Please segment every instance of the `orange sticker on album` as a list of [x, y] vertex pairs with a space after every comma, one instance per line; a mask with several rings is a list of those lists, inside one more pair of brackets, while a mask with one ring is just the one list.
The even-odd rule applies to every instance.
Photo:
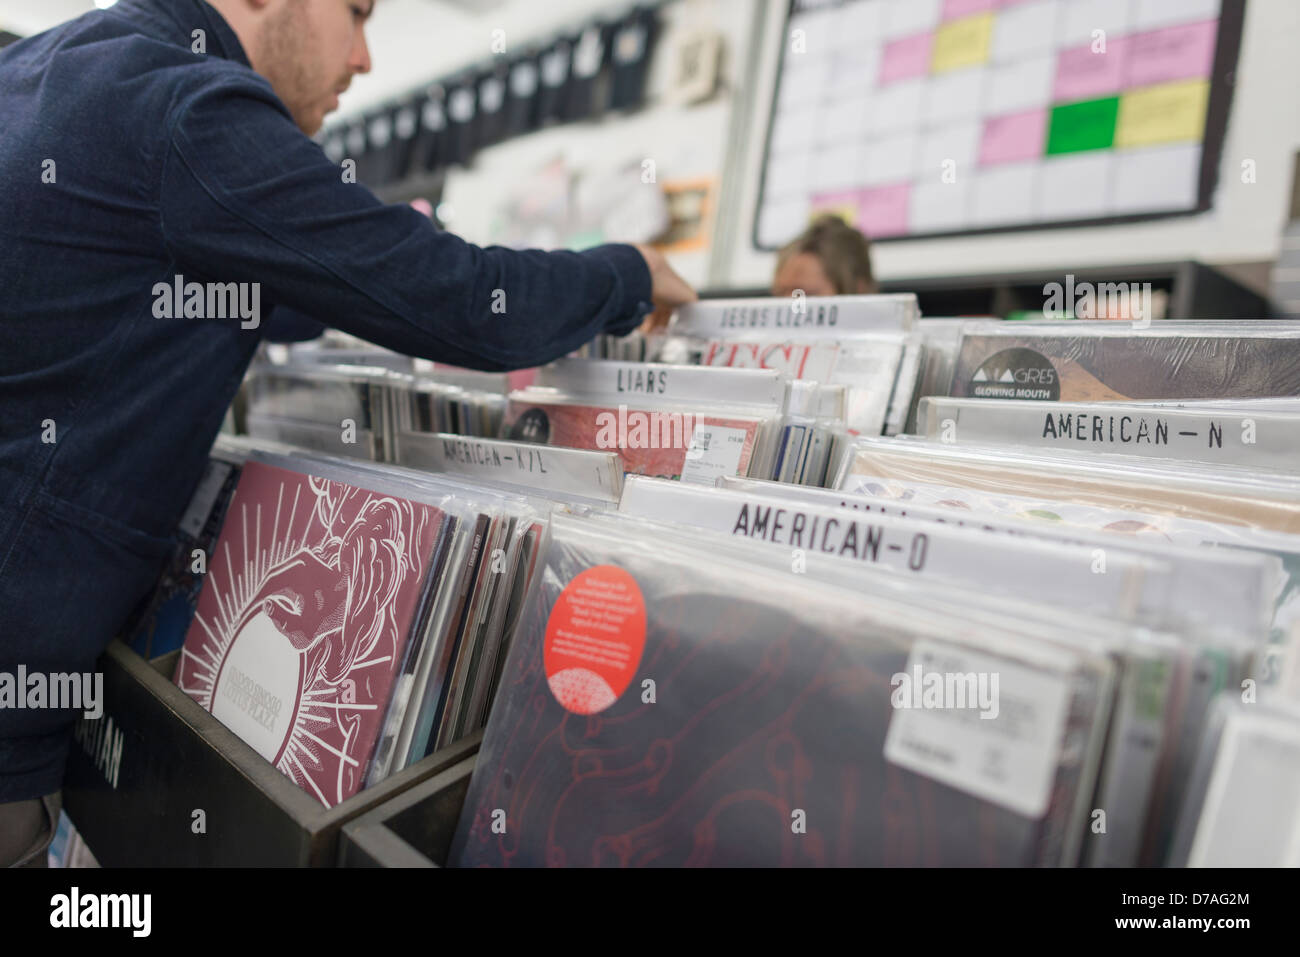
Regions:
[[633, 576], [621, 568], [604, 564], [581, 572], [560, 593], [548, 619], [544, 643], [544, 667], [550, 689], [564, 709], [582, 715], [595, 714], [609, 707], [624, 693], [636, 673], [644, 648], [646, 633], [645, 601]]

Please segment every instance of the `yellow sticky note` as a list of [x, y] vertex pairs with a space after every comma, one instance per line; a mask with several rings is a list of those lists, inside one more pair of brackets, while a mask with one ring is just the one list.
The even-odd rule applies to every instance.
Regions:
[[843, 219], [847, 225], [856, 227], [859, 213], [859, 208], [854, 204], [845, 203], [837, 204], [816, 206], [812, 211], [809, 218], [810, 223], [821, 215], [830, 214], [836, 215]]
[[1114, 145], [1119, 148], [1174, 142], [1199, 140], [1203, 133], [1210, 84], [1205, 78], [1161, 84], [1121, 94]]
[[936, 73], [981, 64], [988, 60], [994, 16], [992, 11], [944, 23], [935, 33], [932, 54], [932, 70]]

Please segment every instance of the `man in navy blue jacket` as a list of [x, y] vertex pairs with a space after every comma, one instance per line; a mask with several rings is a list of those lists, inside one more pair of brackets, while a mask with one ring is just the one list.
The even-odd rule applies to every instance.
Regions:
[[[477, 369], [506, 370], [549, 362], [603, 332], [626, 334], [649, 312], [695, 298], [660, 255], [647, 248], [611, 244], [581, 253], [479, 248], [441, 231], [410, 207], [386, 206], [343, 174], [311, 139], [354, 76], [371, 68], [363, 30], [375, 0], [123, 0], [0, 52], [0, 864], [38, 859], [50, 837], [74, 711], [15, 706], [13, 675], [85, 673], [154, 581], [229, 403], [261, 338], [303, 336], [303, 314], [394, 350]], [[242, 308], [211, 318], [165, 292], [189, 284], [240, 291]]]

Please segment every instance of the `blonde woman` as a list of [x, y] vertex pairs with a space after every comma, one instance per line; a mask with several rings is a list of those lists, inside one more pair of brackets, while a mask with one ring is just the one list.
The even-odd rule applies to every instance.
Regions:
[[824, 296], [842, 294], [870, 294], [879, 291], [872, 273], [869, 242], [864, 234], [848, 225], [838, 216], [827, 214], [817, 218], [805, 232], [780, 250], [772, 283], [772, 296], [786, 297], [801, 289], [806, 296]]

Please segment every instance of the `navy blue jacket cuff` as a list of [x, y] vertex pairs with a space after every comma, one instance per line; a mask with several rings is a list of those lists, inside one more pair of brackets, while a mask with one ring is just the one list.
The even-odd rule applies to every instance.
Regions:
[[619, 318], [612, 320], [603, 331], [616, 336], [626, 335], [639, 327], [647, 314], [653, 311], [652, 294], [652, 284], [649, 269], [642, 254], [633, 246], [628, 244], [606, 244], [583, 251], [582, 255], [608, 263], [622, 280], [624, 300], [623, 306], [618, 312]]

